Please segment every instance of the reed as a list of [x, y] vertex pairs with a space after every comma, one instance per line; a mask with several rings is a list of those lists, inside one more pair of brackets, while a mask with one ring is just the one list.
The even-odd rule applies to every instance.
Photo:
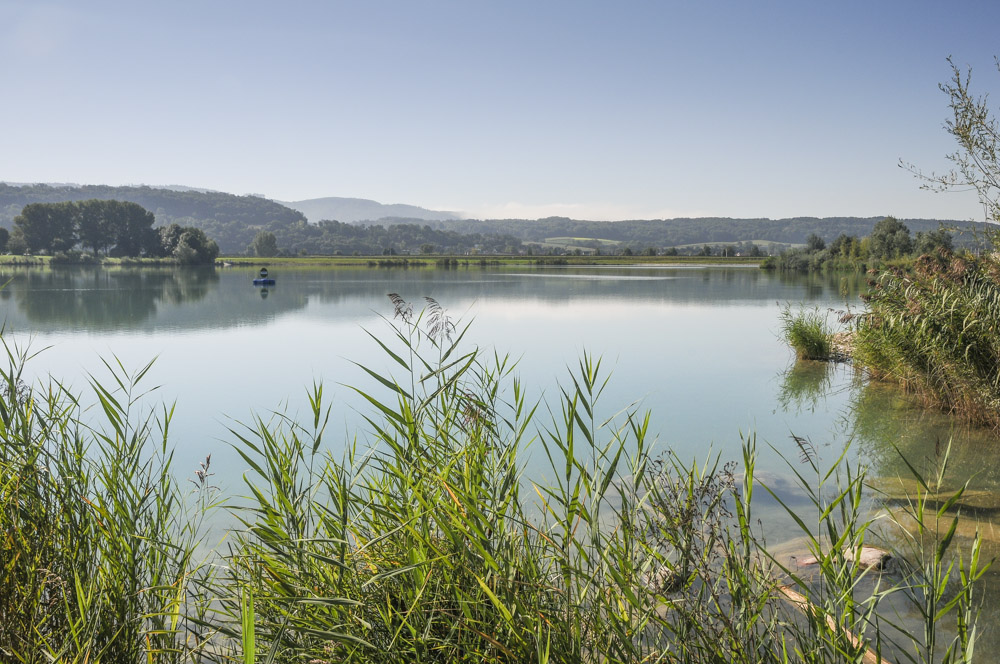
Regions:
[[[97, 414], [85, 418], [78, 399], [53, 380], [43, 389], [21, 383], [23, 357], [11, 351], [1, 403], [0, 658], [6, 661], [151, 662], [722, 662], [855, 662], [887, 652], [925, 662], [941, 656], [939, 632], [952, 615], [957, 623], [945, 661], [971, 656], [975, 640], [974, 585], [985, 566], [949, 563], [955, 544], [947, 529], [926, 527], [916, 541], [938, 553], [896, 581], [862, 569], [858, 554], [872, 530], [862, 471], [841, 458], [822, 468], [809, 441], [797, 439], [803, 459], [792, 466], [813, 505], [812, 516], [789, 510], [820, 570], [809, 576], [767, 551], [754, 512], [756, 444], [752, 436], [743, 441], [742, 475], [714, 455], [697, 464], [657, 453], [649, 435], [649, 416], [634, 406], [609, 414], [600, 397], [609, 378], [599, 359], [584, 355], [552, 401], [530, 402], [511, 359], [466, 345], [468, 326], [457, 324], [431, 299], [420, 313], [396, 295], [389, 335], [371, 335], [396, 369], [388, 374], [365, 368], [375, 388], [356, 390], [370, 406], [365, 444], [355, 440], [341, 457], [327, 450], [329, 410], [321, 383], [311, 386], [307, 421], [276, 414], [233, 426], [234, 445], [247, 466], [246, 496], [229, 506], [240, 520], [227, 550], [201, 564], [196, 557], [200, 519], [216, 506], [208, 458], [196, 472], [194, 493], [186, 494], [173, 478], [167, 431], [172, 412], [143, 410], [141, 384], [150, 367], [131, 373], [111, 362], [113, 390], [92, 381]], [[882, 599], [897, 592], [921, 602], [926, 629], [912, 640], [880, 613]], [[524, 472], [527, 453], [545, 461], [542, 477]], [[928, 524], [926, 504], [918, 499], [913, 515]]]
[[139, 386], [150, 366], [129, 375], [119, 363], [108, 363], [113, 389], [91, 380], [99, 415], [84, 419], [79, 398], [56, 381], [30, 387], [21, 378], [27, 352], [5, 345], [7, 366], [0, 368], [0, 539], [0, 660], [22, 662], [168, 662], [197, 660], [198, 641], [186, 617], [199, 615], [194, 589], [199, 570], [195, 560], [201, 513], [209, 488], [199, 486], [200, 499], [189, 501], [173, 478], [166, 433], [171, 413], [143, 410], [139, 404], [143, 394]]
[[833, 331], [828, 321], [827, 315], [816, 308], [812, 309], [800, 308], [793, 311], [790, 305], [785, 305], [779, 315], [784, 339], [795, 352], [798, 359], [817, 360], [827, 360], [831, 358], [833, 349]]
[[1000, 262], [993, 253], [979, 258], [940, 250], [933, 255], [921, 256], [913, 273], [891, 270], [881, 272], [871, 282], [867, 296], [869, 310], [857, 319], [854, 359], [876, 378], [895, 381], [917, 394], [929, 404], [957, 413], [976, 423], [996, 427], [1000, 426]]

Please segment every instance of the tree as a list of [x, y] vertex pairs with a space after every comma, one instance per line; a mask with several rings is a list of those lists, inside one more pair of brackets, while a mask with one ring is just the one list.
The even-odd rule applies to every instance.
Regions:
[[[913, 173], [924, 182], [923, 187], [935, 191], [946, 191], [971, 188], [975, 190], [983, 207], [986, 219], [995, 222], [1000, 222], [1000, 125], [989, 108], [987, 95], [977, 96], [971, 92], [971, 67], [964, 72], [949, 58], [947, 59], [952, 71], [950, 82], [938, 86], [948, 97], [952, 116], [945, 124], [946, 129], [956, 140], [959, 149], [946, 156], [955, 166], [949, 173], [925, 173], [913, 165], [900, 160], [900, 166]], [[1000, 232], [987, 233], [994, 246], [1000, 245]], [[1000, 58], [995, 63], [1000, 71]]]
[[51, 253], [72, 249], [77, 242], [75, 232], [75, 207], [73, 203], [33, 203], [25, 206], [20, 214], [14, 219], [15, 229], [20, 231], [18, 240], [23, 241], [26, 251], [33, 253]]
[[138, 256], [155, 252], [158, 237], [156, 231], [152, 228], [155, 218], [153, 214], [138, 204], [125, 201], [107, 201], [106, 209], [115, 245], [113, 253], [119, 256]]
[[114, 244], [113, 232], [106, 213], [107, 201], [92, 199], [76, 203], [76, 213], [77, 235], [82, 246], [91, 248], [95, 257], [102, 251], [107, 252], [108, 248]]
[[915, 251], [919, 254], [931, 254], [939, 248], [943, 248], [949, 252], [953, 251], [953, 238], [950, 232], [943, 228], [933, 231], [915, 233]]
[[278, 252], [278, 247], [276, 238], [274, 234], [270, 232], [262, 230], [257, 233], [249, 248], [251, 253], [255, 256], [262, 257], [270, 257], [275, 256]]
[[207, 237], [201, 229], [189, 227], [182, 230], [172, 254], [176, 261], [183, 264], [205, 264], [214, 262], [219, 253], [218, 245]]
[[174, 223], [167, 226], [161, 227], [158, 232], [160, 244], [158, 254], [159, 257], [168, 257], [173, 255], [184, 229], [178, 224]]
[[10, 232], [5, 228], [0, 227], [0, 253], [6, 252], [8, 249], [8, 243], [10, 236]]
[[806, 249], [810, 252], [815, 252], [822, 251], [826, 246], [825, 241], [817, 235], [813, 233], [808, 236], [806, 242]]
[[869, 238], [869, 254], [876, 258], [889, 259], [899, 257], [913, 252], [913, 242], [908, 228], [901, 222], [890, 216], [876, 223]]

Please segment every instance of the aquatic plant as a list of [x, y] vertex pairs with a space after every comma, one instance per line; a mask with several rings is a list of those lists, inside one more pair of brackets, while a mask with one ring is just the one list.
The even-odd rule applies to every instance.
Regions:
[[897, 270], [884, 270], [871, 279], [869, 292], [864, 296], [869, 310], [857, 319], [854, 359], [875, 378], [895, 381], [922, 397], [927, 403], [958, 413], [971, 421], [996, 427], [1000, 425], [1000, 259], [989, 253], [979, 258], [940, 250], [934, 254], [921, 256], [912, 274]]
[[[862, 471], [846, 461], [847, 450], [828, 467], [820, 467], [812, 444], [797, 438], [806, 472], [792, 468], [813, 508], [813, 518], [789, 508], [813, 564], [805, 571], [767, 550], [753, 516], [756, 452], [754, 438], [745, 439], [741, 476], [714, 456], [701, 465], [654, 453], [648, 437], [648, 418], [632, 407], [607, 420], [599, 397], [607, 381], [599, 361], [585, 355], [554, 403], [529, 404], [509, 358], [461, 347], [467, 326], [442, 335], [444, 311], [435, 301], [422, 314], [394, 295], [393, 346], [373, 335], [400, 371], [395, 377], [368, 371], [385, 396], [358, 389], [374, 410], [367, 422], [375, 440], [369, 449], [355, 442], [341, 460], [322, 451], [327, 415], [320, 385], [311, 390], [312, 418], [305, 426], [285, 418], [255, 420], [238, 434], [238, 448], [253, 471], [246, 477], [250, 503], [242, 513], [246, 529], [235, 541], [220, 603], [232, 658], [252, 647], [275, 661], [714, 662], [867, 661], [886, 652], [916, 660], [939, 651], [933, 640], [958, 600], [926, 605], [927, 634], [910, 641], [909, 631], [878, 613], [886, 597], [897, 592], [916, 601], [956, 574], [945, 566], [917, 567], [905, 577], [883, 577], [860, 556], [875, 527]], [[961, 612], [961, 638], [950, 654], [972, 652], [974, 613], [967, 602]], [[546, 460], [545, 480], [525, 476], [523, 458], [530, 451]], [[942, 556], [951, 555], [949, 538], [928, 536]], [[959, 584], [967, 590], [975, 580], [964, 567]]]
[[27, 352], [5, 345], [8, 366], [0, 368], [0, 651], [0, 660], [23, 662], [89, 662], [192, 661], [200, 642], [188, 618], [197, 617], [208, 597], [198, 585], [205, 580], [195, 558], [202, 515], [210, 507], [209, 459], [200, 470], [194, 500], [188, 500], [174, 478], [166, 433], [172, 412], [142, 410], [140, 384], [150, 366], [130, 374], [118, 363], [107, 363], [113, 387], [91, 380], [99, 416], [83, 418], [79, 397], [54, 380], [33, 387], [21, 379]]
[[828, 321], [828, 316], [817, 308], [810, 309], [800, 308], [793, 311], [791, 305], [786, 304], [779, 313], [784, 339], [795, 352], [798, 359], [821, 360], [830, 359], [832, 351], [833, 331]]
[[[133, 373], [111, 362], [113, 390], [94, 380], [95, 413], [83, 418], [80, 399], [54, 381], [43, 387], [21, 382], [24, 357], [11, 352], [0, 396], [0, 554], [0, 657], [15, 661], [200, 662], [715, 662], [860, 661], [889, 651], [916, 661], [970, 657], [975, 643], [974, 585], [983, 572], [980, 563], [949, 565], [955, 541], [946, 527], [954, 500], [934, 511], [918, 496], [908, 514], [927, 525], [915, 542], [935, 555], [897, 579], [863, 567], [860, 554], [873, 529], [862, 471], [842, 457], [822, 468], [810, 442], [796, 438], [802, 460], [791, 466], [812, 506], [811, 516], [788, 509], [814, 559], [808, 573], [767, 549], [754, 514], [756, 442], [746, 438], [741, 470], [712, 456], [697, 464], [656, 452], [649, 435], [649, 417], [634, 406], [609, 414], [600, 397], [609, 379], [599, 359], [584, 355], [553, 401], [530, 403], [510, 358], [466, 346], [467, 325], [456, 324], [436, 300], [419, 312], [397, 295], [389, 335], [371, 335], [395, 368], [390, 374], [363, 367], [375, 387], [356, 391], [370, 405], [364, 442], [357, 438], [339, 459], [327, 450], [329, 410], [321, 383], [311, 386], [309, 420], [299, 421], [279, 413], [233, 426], [234, 446], [247, 465], [246, 496], [231, 505], [240, 522], [226, 551], [196, 562], [200, 520], [214, 505], [209, 457], [195, 470], [195, 491], [186, 498], [173, 477], [166, 430], [172, 413], [143, 411], [139, 386], [150, 366]], [[879, 610], [886, 596], [900, 593], [921, 603], [925, 634], [895, 626]], [[949, 649], [938, 644], [948, 615], [957, 617]], [[528, 453], [544, 460], [544, 471], [527, 476], [524, 464]]]

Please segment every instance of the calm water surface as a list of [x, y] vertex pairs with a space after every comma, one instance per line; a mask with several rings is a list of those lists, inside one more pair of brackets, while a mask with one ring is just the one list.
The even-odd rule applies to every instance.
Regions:
[[223, 483], [238, 482], [242, 472], [229, 449], [228, 427], [266, 410], [302, 411], [307, 386], [322, 380], [333, 399], [336, 423], [347, 441], [359, 430], [361, 402], [345, 384], [377, 389], [352, 362], [387, 371], [392, 367], [365, 331], [387, 337], [392, 308], [386, 294], [394, 291], [419, 307], [425, 295], [437, 299], [455, 319], [471, 323], [468, 341], [519, 358], [519, 374], [537, 399], [557, 394], [556, 385], [586, 352], [603, 358], [603, 367], [613, 375], [603, 403], [609, 414], [633, 403], [651, 411], [660, 443], [686, 458], [704, 456], [709, 447], [727, 456], [738, 457], [741, 431], [787, 452], [792, 431], [823, 446], [840, 444], [845, 410], [851, 399], [849, 371], [805, 382], [825, 381], [822, 397], [784, 376], [792, 357], [778, 337], [778, 303], [803, 302], [824, 308], [841, 308], [856, 297], [857, 278], [790, 278], [750, 268], [633, 268], [272, 270], [278, 284], [265, 294], [251, 285], [253, 270], [21, 270], [2, 276], [14, 279], [0, 294], [0, 315], [7, 321], [6, 341], [45, 350], [29, 364], [30, 374], [39, 378], [49, 373], [82, 390], [88, 374], [107, 376], [101, 360], [115, 358], [136, 369], [157, 358], [145, 383], [160, 385], [156, 399], [177, 405], [172, 429], [178, 462], [194, 466], [199, 458], [212, 451]]
[[[29, 363], [27, 375], [37, 381], [50, 374], [83, 391], [89, 375], [107, 377], [101, 358], [116, 358], [134, 370], [157, 358], [145, 384], [159, 386], [154, 401], [177, 404], [171, 431], [178, 469], [193, 469], [210, 452], [218, 484], [227, 492], [240, 493], [245, 465], [232, 450], [230, 426], [273, 410], [306, 414], [306, 387], [321, 380], [334, 408], [326, 443], [334, 450], [367, 435], [360, 414], [370, 411], [347, 385], [378, 391], [354, 362], [385, 372], [392, 367], [365, 331], [387, 338], [392, 309], [386, 294], [396, 292], [419, 307], [424, 296], [434, 297], [455, 318], [472, 324], [467, 338], [473, 344], [519, 358], [518, 372], [533, 398], [556, 400], [559, 382], [586, 352], [603, 358], [602, 366], [614, 374], [602, 400], [609, 415], [633, 403], [650, 410], [659, 447], [687, 459], [705, 459], [711, 449], [727, 459], [740, 458], [741, 436], [756, 435], [761, 454], [760, 470], [779, 487], [792, 475], [778, 453], [794, 461], [798, 454], [791, 433], [808, 438], [824, 459], [835, 459], [850, 442], [850, 455], [872, 464], [872, 477], [907, 472], [894, 448], [902, 450], [914, 465], [923, 466], [953, 437], [952, 476], [982, 489], [1000, 490], [1000, 476], [991, 462], [998, 439], [991, 433], [967, 430], [947, 416], [916, 409], [895, 388], [866, 385], [849, 367], [795, 362], [779, 337], [779, 311], [786, 302], [828, 309], [858, 308], [863, 275], [784, 275], [748, 268], [690, 267], [522, 268], [271, 270], [278, 283], [265, 293], [251, 285], [254, 269], [189, 270], [8, 269], [0, 277], [12, 280], [0, 294], [0, 315], [6, 322], [5, 341], [43, 351]], [[769, 541], [781, 541], [791, 530], [774, 509], [763, 506]], [[544, 480], [546, 468], [531, 458], [528, 473]]]

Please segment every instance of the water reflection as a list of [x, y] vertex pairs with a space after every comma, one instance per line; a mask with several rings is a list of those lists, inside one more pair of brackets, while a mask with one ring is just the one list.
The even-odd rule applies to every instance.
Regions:
[[862, 282], [858, 278], [823, 275], [787, 275], [750, 268], [702, 269], [687, 267], [545, 267], [519, 266], [508, 268], [471, 266], [451, 270], [387, 268], [305, 270], [283, 269], [273, 271], [282, 290], [253, 288], [254, 269], [46, 268], [8, 269], [0, 273], [0, 279], [12, 281], [0, 295], [10, 305], [3, 307], [6, 320], [17, 328], [54, 332], [68, 327], [90, 331], [223, 328], [264, 321], [305, 308], [311, 300], [335, 307], [324, 314], [354, 318], [393, 291], [415, 301], [426, 294], [444, 302], [476, 301], [479, 297], [522, 304], [533, 302], [560, 305], [570, 301], [592, 301], [596, 306], [614, 301], [658, 305], [773, 306], [774, 302], [854, 299]]
[[826, 362], [803, 360], [798, 360], [782, 373], [781, 380], [776, 398], [777, 408], [784, 412], [798, 415], [807, 412], [813, 412], [824, 403], [832, 385], [833, 364]]
[[866, 380], [856, 391], [850, 407], [854, 435], [870, 464], [872, 475], [886, 477], [912, 477], [909, 465], [927, 476], [935, 476], [947, 451], [948, 461], [942, 478], [945, 483], [956, 488], [968, 481], [970, 489], [1000, 490], [1000, 470], [993, 464], [983, 462], [995, 456], [998, 442], [997, 432], [986, 428], [969, 426], [941, 411], [923, 408], [915, 397], [904, 392], [894, 385]]
[[214, 269], [191, 269], [187, 270], [130, 268], [106, 270], [95, 269], [61, 269], [24, 271], [13, 275], [0, 274], [0, 280], [14, 279], [4, 291], [5, 297], [13, 297], [19, 312], [32, 323], [57, 324], [95, 330], [113, 330], [149, 319], [155, 314], [160, 303], [198, 302], [219, 282]]

